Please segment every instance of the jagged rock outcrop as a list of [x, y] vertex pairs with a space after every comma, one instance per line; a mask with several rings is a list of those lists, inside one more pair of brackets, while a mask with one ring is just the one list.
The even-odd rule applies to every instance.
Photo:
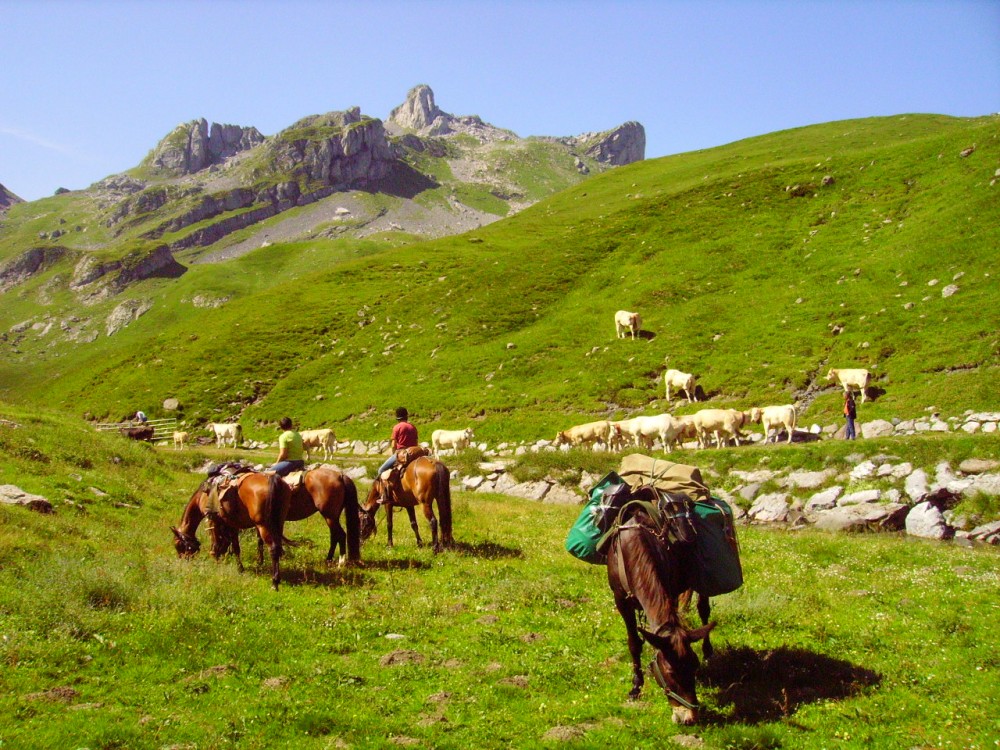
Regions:
[[28, 250], [15, 258], [0, 266], [0, 294], [21, 283], [63, 257], [67, 250], [62, 247], [36, 247]]
[[83, 256], [75, 267], [69, 289], [79, 292], [89, 285], [113, 273], [118, 273], [109, 283], [97, 290], [86, 290], [89, 299], [100, 299], [124, 290], [129, 284], [153, 277], [166, 278], [177, 278], [185, 272], [187, 268], [175, 260], [168, 245], [160, 245], [151, 249], [136, 251], [122, 259], [103, 263], [90, 255]]
[[204, 118], [179, 125], [157, 145], [147, 161], [154, 167], [179, 175], [194, 173], [214, 164], [219, 164], [229, 157], [263, 143], [265, 137], [254, 127], [245, 127], [236, 125], [212, 123], [211, 127]]
[[427, 137], [439, 137], [460, 134], [473, 136], [482, 143], [517, 140], [517, 136], [509, 130], [502, 129], [485, 122], [477, 115], [456, 116], [443, 111], [436, 105], [433, 92], [429, 86], [421, 84], [410, 90], [404, 103], [392, 110], [386, 124], [390, 130], [402, 133], [413, 133]]
[[2, 215], [14, 204], [23, 202], [25, 201], [11, 192], [0, 183], [0, 215]]
[[614, 129], [598, 133], [587, 133], [562, 140], [567, 143], [582, 149], [585, 154], [602, 163], [614, 166], [620, 166], [644, 160], [646, 139], [644, 128], [639, 122], [629, 121]]

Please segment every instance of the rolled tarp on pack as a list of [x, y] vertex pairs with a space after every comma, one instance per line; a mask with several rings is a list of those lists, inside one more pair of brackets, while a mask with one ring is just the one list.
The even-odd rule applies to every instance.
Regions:
[[667, 461], [640, 454], [630, 454], [623, 458], [618, 473], [624, 481], [634, 489], [639, 486], [650, 485], [669, 493], [685, 495], [694, 502], [708, 501], [712, 496], [697, 467]]

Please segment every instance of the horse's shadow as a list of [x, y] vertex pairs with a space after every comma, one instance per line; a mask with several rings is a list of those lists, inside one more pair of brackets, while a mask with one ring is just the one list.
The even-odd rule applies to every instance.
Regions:
[[785, 647], [769, 650], [757, 650], [747, 647], [719, 649], [702, 667], [699, 675], [701, 683], [718, 690], [715, 701], [720, 708], [732, 707], [731, 716], [705, 712], [704, 719], [710, 723], [735, 723], [754, 724], [776, 721], [790, 716], [801, 705], [823, 700], [848, 698], [880, 683], [882, 677], [874, 671], [834, 658], [802, 649]]
[[520, 548], [509, 547], [489, 541], [472, 543], [462, 542], [454, 542], [450, 549], [460, 555], [485, 559], [519, 559], [525, 557], [523, 552]]
[[291, 569], [283, 568], [281, 574], [282, 583], [291, 586], [340, 587], [349, 587], [356, 588], [365, 584], [368, 578], [362, 570], [356, 567], [319, 569], [306, 567], [301, 569]]
[[363, 560], [361, 564], [362, 568], [370, 570], [380, 570], [384, 571], [393, 570], [407, 570], [416, 569], [423, 570], [430, 569], [431, 565], [425, 561], [412, 558], [395, 558], [393, 559]]

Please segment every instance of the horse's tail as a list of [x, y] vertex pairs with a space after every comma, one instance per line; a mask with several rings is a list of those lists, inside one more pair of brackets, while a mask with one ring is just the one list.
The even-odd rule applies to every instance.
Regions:
[[436, 467], [436, 474], [437, 490], [436, 494], [440, 519], [442, 543], [446, 547], [453, 546], [452, 525], [452, 509], [450, 489], [450, 472], [444, 464], [437, 462]]
[[360, 519], [358, 495], [356, 485], [350, 477], [344, 475], [344, 511], [346, 519], [347, 549], [347, 556], [349, 561], [360, 561]]
[[268, 519], [275, 542], [277, 553], [280, 557], [282, 552], [283, 530], [284, 522], [287, 515], [288, 495], [287, 486], [281, 476], [275, 473], [268, 476], [268, 490], [265, 502], [265, 515]]

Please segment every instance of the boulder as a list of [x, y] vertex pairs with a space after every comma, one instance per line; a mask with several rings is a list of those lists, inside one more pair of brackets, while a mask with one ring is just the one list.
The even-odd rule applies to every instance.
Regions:
[[585, 501], [585, 497], [559, 484], [553, 484], [542, 499], [543, 503], [547, 504], [570, 505], [579, 505]]
[[968, 535], [969, 538], [991, 544], [996, 545], [1000, 544], [1000, 519], [987, 524], [981, 525], [971, 530]]
[[866, 439], [888, 436], [894, 434], [894, 428], [892, 424], [885, 420], [877, 419], [862, 423], [860, 431], [862, 436]]
[[967, 475], [974, 474], [982, 474], [1000, 468], [1000, 461], [970, 458], [965, 460], [960, 463], [959, 468], [960, 472]]
[[928, 493], [928, 484], [926, 472], [922, 469], [915, 469], [907, 478], [905, 483], [904, 490], [907, 495], [911, 500], [915, 501]]
[[32, 510], [43, 513], [49, 513], [53, 512], [53, 505], [44, 497], [28, 493], [16, 486], [7, 484], [9, 485], [0, 485], [0, 503], [12, 505], [20, 505]]
[[896, 504], [862, 503], [848, 506], [842, 506], [821, 512], [815, 516], [815, 524], [817, 528], [828, 531], [864, 532], [869, 531], [897, 531], [903, 528], [909, 505]]
[[772, 493], [759, 496], [747, 514], [752, 520], [760, 522], [782, 522], [786, 520], [790, 509], [788, 493]]
[[834, 486], [813, 494], [805, 505], [804, 509], [807, 514], [810, 515], [836, 507], [837, 501], [843, 490], [841, 486]]
[[880, 490], [876, 489], [868, 489], [847, 494], [840, 498], [838, 502], [839, 506], [853, 505], [879, 502], [881, 495]]
[[180, 408], [180, 404], [178, 399], [174, 398], [168, 398], [163, 401], [162, 406], [164, 410], [169, 411], [175, 411]]
[[876, 470], [874, 462], [867, 460], [856, 465], [850, 472], [850, 478], [853, 480], [867, 479], [873, 476]]
[[947, 524], [940, 509], [930, 502], [921, 502], [914, 506], [907, 515], [905, 521], [905, 528], [908, 535], [933, 539], [948, 539], [954, 536], [954, 529]]
[[793, 472], [779, 481], [781, 485], [789, 488], [810, 489], [816, 489], [822, 486], [837, 473], [832, 468], [820, 471], [799, 471]]

